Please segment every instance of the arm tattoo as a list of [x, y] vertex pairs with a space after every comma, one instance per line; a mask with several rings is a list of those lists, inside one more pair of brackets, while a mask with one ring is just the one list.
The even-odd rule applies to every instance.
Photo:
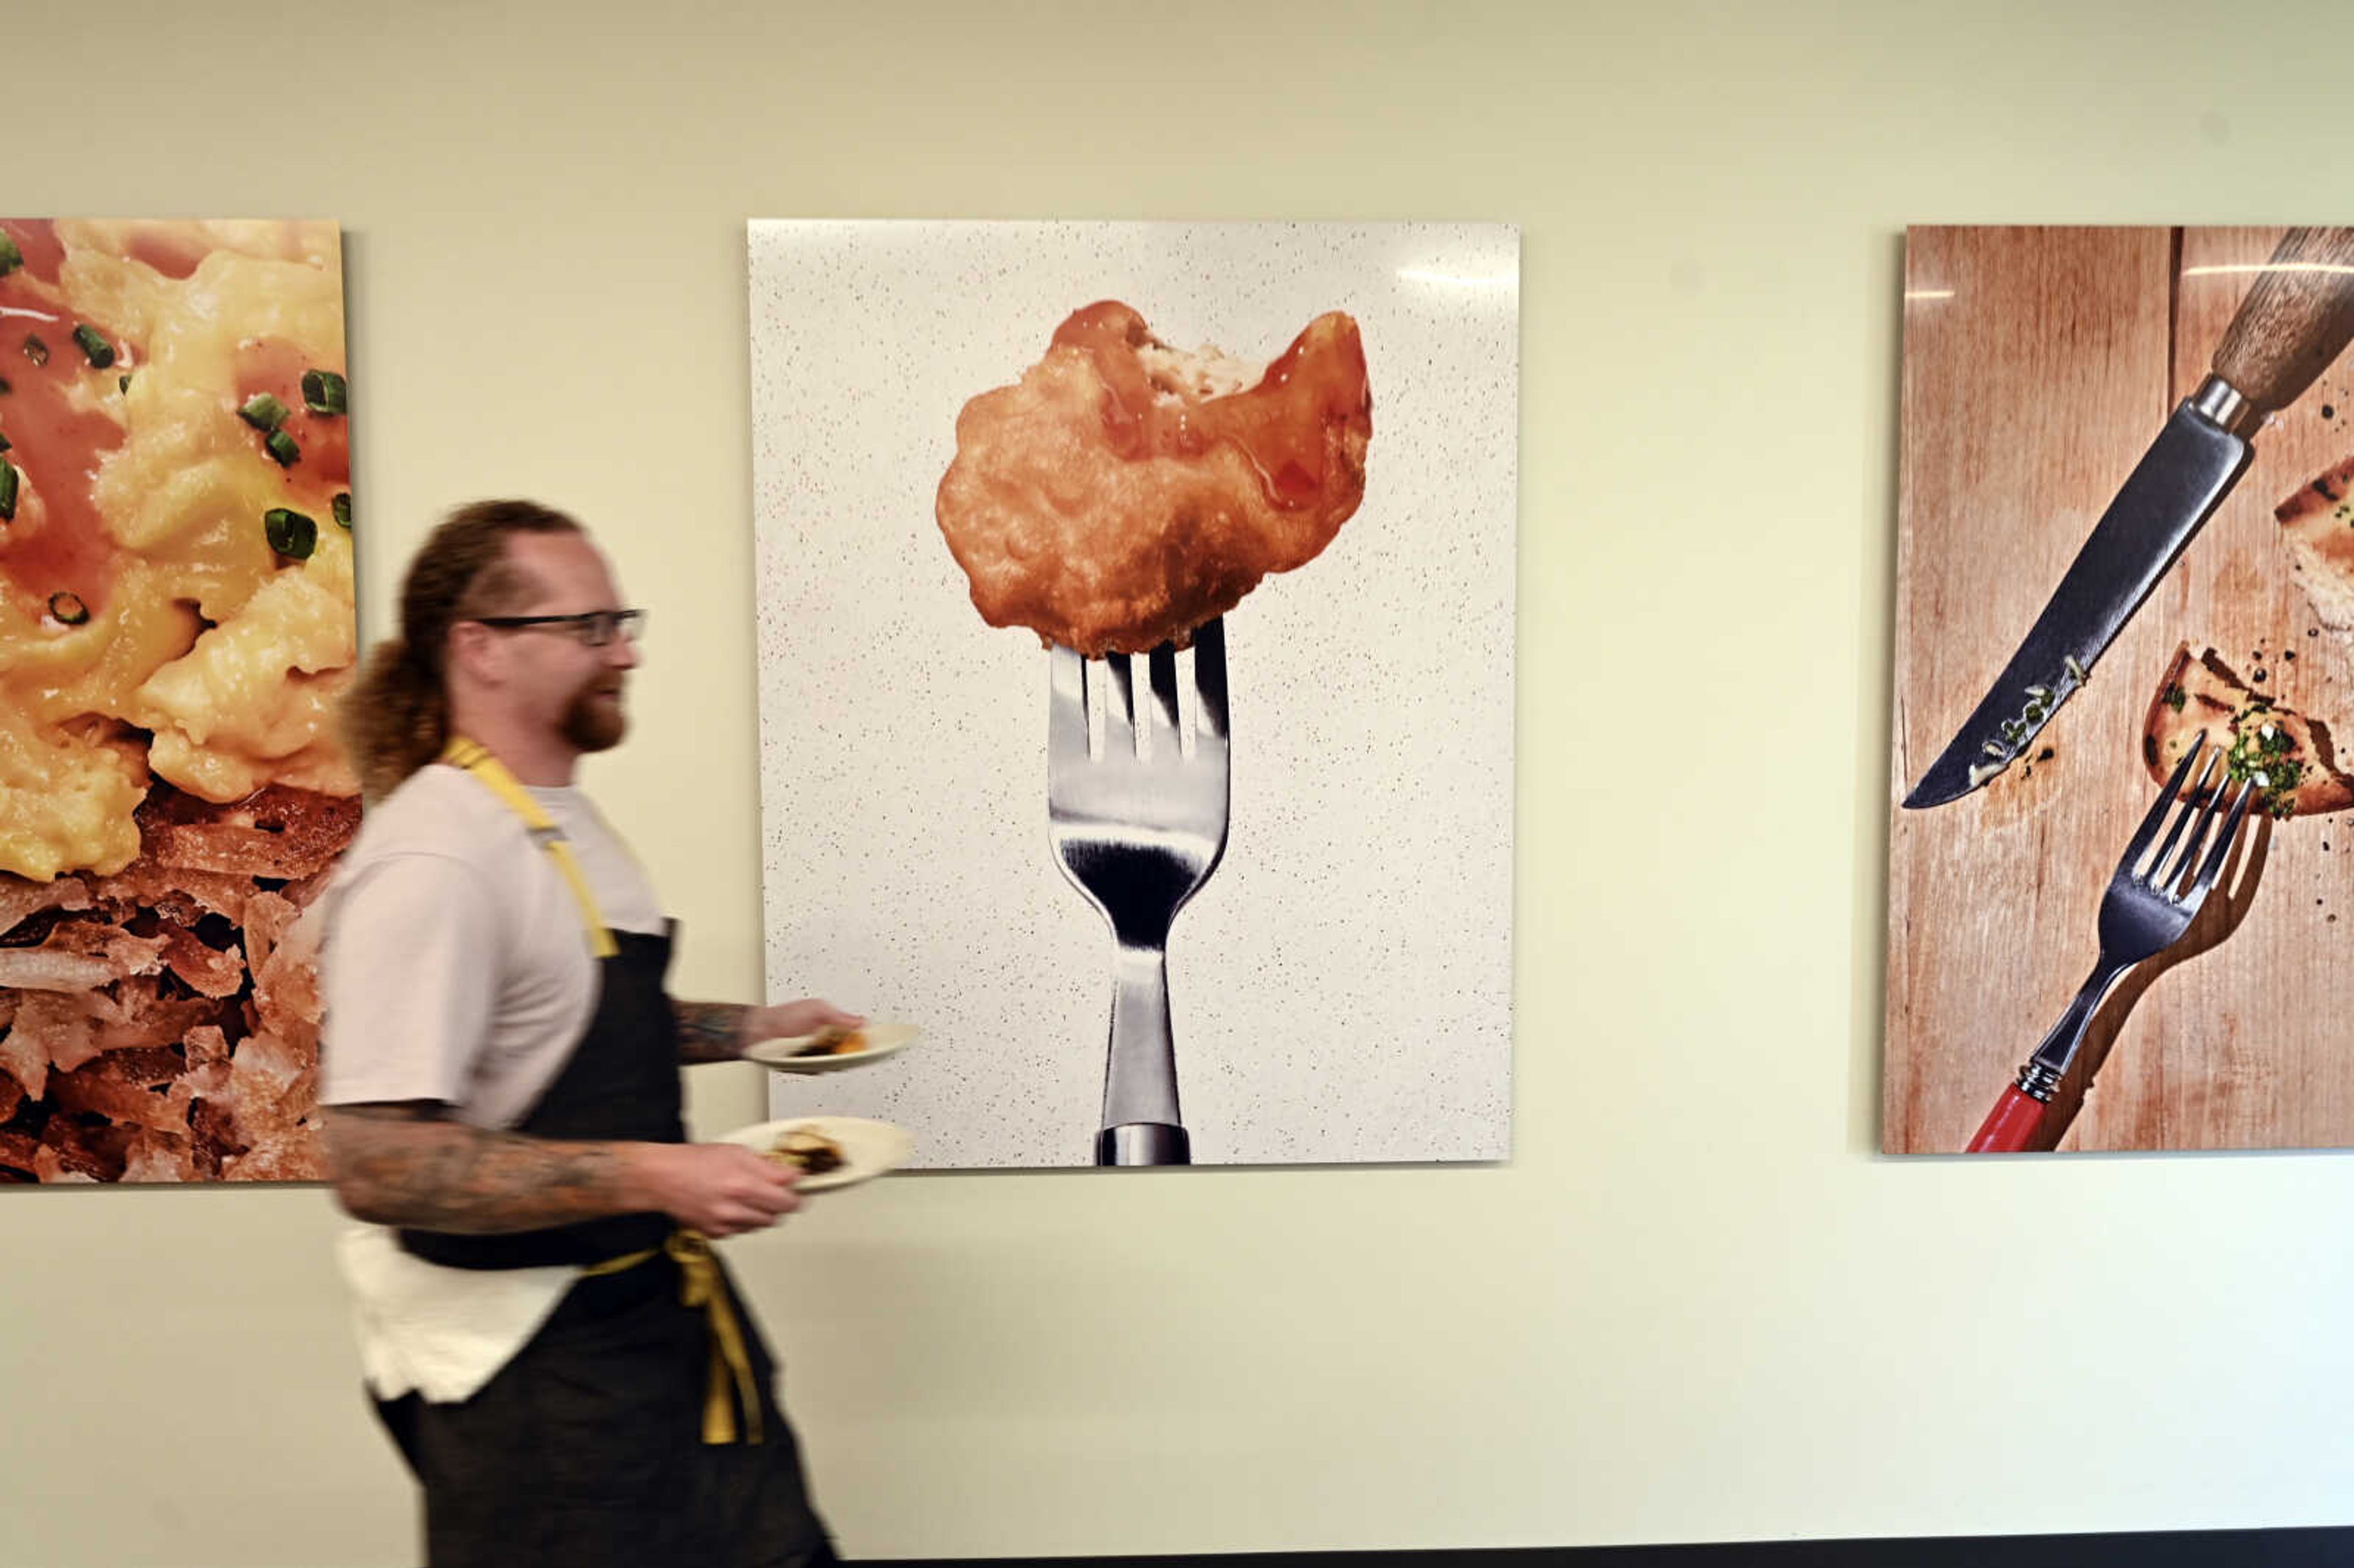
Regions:
[[750, 1010], [742, 1004], [676, 1001], [673, 1004], [678, 1025], [680, 1062], [697, 1063], [737, 1060], [745, 1043], [741, 1037], [744, 1016]]
[[444, 1107], [428, 1102], [329, 1107], [324, 1118], [326, 1150], [337, 1194], [353, 1216], [371, 1223], [480, 1235], [520, 1232], [629, 1212], [619, 1147], [610, 1143], [554, 1141], [473, 1128], [448, 1118]]

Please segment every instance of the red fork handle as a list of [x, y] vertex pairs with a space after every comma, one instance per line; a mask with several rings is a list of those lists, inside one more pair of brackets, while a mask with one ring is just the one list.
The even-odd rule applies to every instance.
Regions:
[[2039, 1130], [2047, 1104], [2024, 1092], [2015, 1084], [2008, 1086], [1965, 1150], [1969, 1153], [2005, 1153], [2024, 1151]]

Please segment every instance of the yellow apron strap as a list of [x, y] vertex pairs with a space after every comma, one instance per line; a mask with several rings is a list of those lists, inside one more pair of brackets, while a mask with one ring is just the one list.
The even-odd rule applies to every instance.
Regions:
[[748, 1343], [706, 1238], [691, 1229], [673, 1232], [663, 1248], [642, 1250], [583, 1267], [584, 1277], [620, 1274], [666, 1252], [682, 1268], [682, 1304], [705, 1309], [712, 1347], [708, 1363], [703, 1439], [707, 1446], [738, 1442], [736, 1413], [740, 1403], [746, 1423], [742, 1441], [754, 1446], [763, 1443], [761, 1404], [752, 1368]]
[[747, 1340], [707, 1240], [695, 1231], [681, 1229], [669, 1237], [664, 1248], [683, 1269], [682, 1303], [705, 1308], [712, 1339], [703, 1436], [705, 1445], [731, 1444], [738, 1440], [735, 1414], [739, 1401], [746, 1426], [742, 1440], [753, 1446], [762, 1443], [762, 1403], [754, 1379]]
[[476, 742], [454, 736], [441, 752], [440, 760], [470, 773], [514, 810], [548, 853], [572, 892], [581, 912], [592, 951], [598, 958], [613, 957], [619, 948], [596, 906], [586, 880], [559, 828], [500, 761]]

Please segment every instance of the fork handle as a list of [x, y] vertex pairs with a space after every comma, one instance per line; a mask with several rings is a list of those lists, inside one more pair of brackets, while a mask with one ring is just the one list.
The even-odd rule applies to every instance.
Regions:
[[1096, 1163], [1099, 1166], [1160, 1166], [1190, 1164], [1190, 1139], [1184, 1128], [1162, 1123], [1131, 1123], [1103, 1128], [1097, 1135]]
[[1165, 948], [1120, 943], [1116, 959], [1114, 998], [1108, 1044], [1102, 1128], [1097, 1140], [1097, 1163], [1102, 1167], [1190, 1164], [1190, 1150], [1179, 1107], [1172, 1033], [1167, 985]]
[[2005, 1089], [1964, 1152], [2018, 1152], [2026, 1150], [2039, 1130], [2047, 1104], [2072, 1065], [2083, 1037], [2102, 1001], [2130, 965], [2115, 962], [2105, 950], [2094, 969], [2019, 1074], [2015, 1082]]
[[2023, 1151], [2030, 1146], [2041, 1123], [2046, 1108], [2046, 1101], [2032, 1096], [2015, 1084], [2006, 1087], [1995, 1106], [1967, 1147], [1965, 1153], [2004, 1153]]

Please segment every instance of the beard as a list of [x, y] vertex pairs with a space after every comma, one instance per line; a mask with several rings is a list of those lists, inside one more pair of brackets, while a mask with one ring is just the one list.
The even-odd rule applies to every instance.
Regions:
[[620, 682], [602, 673], [583, 683], [567, 705], [558, 726], [565, 739], [581, 753], [599, 752], [616, 747], [627, 733], [628, 722], [620, 702], [621, 689]]

